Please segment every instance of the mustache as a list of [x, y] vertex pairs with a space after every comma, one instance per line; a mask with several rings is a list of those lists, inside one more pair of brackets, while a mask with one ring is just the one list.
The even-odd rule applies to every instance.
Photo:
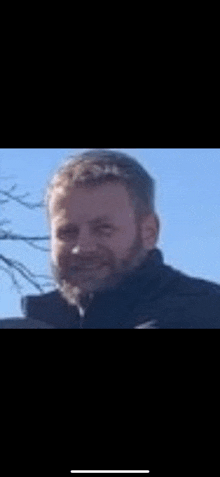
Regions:
[[98, 266], [110, 263], [100, 258], [85, 258], [83, 259], [75, 260], [75, 261], [71, 263], [71, 267], [76, 268], [83, 268], [89, 266]]
[[50, 262], [50, 266], [53, 278], [54, 279], [56, 283], [60, 284], [74, 274], [81, 270], [86, 269], [86, 267], [91, 267], [111, 266], [112, 266], [109, 259], [109, 261], [96, 258], [92, 260], [91, 259], [83, 259], [72, 261], [72, 257], [63, 264], [56, 264], [52, 261]]

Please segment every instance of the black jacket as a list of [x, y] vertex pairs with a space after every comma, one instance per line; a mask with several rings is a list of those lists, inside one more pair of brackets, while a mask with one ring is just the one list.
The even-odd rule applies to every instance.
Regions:
[[194, 278], [186, 275], [170, 266], [164, 264], [162, 252], [158, 249], [154, 249], [150, 254], [144, 264], [129, 277], [124, 280], [118, 287], [111, 291], [95, 293], [93, 300], [85, 311], [85, 316], [81, 317], [77, 307], [68, 305], [57, 290], [37, 296], [27, 296], [22, 298], [22, 308], [24, 315], [24, 319], [0, 321], [0, 328], [25, 328], [90, 329], [203, 329], [220, 328], [220, 285], [201, 279]]

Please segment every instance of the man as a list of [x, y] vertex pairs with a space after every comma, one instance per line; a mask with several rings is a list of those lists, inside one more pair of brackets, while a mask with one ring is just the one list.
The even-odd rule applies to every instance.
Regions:
[[52, 292], [38, 296], [28, 296], [22, 299], [24, 320], [2, 321], [0, 327], [78, 329], [123, 329], [220, 328], [220, 285], [203, 280], [189, 277], [163, 263], [163, 255], [157, 247], [160, 226], [158, 217], [154, 208], [154, 182], [145, 169], [134, 159], [119, 152], [96, 149], [68, 159], [56, 173], [47, 187], [46, 196], [47, 212], [51, 238], [51, 268], [57, 289]]

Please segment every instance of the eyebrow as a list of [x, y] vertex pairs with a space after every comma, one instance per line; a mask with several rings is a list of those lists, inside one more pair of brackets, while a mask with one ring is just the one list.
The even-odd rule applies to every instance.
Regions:
[[95, 223], [100, 222], [106, 220], [111, 220], [110, 216], [106, 215], [99, 217], [88, 222], [91, 223]]
[[[90, 224], [103, 222], [101, 221], [108, 221], [112, 220], [110, 216], [106, 215], [102, 216], [101, 216], [94, 219], [90, 221], [87, 222]], [[62, 225], [62, 224], [59, 226], [58, 227], [62, 229], [70, 228], [75, 227], [75, 225], [70, 223], [69, 223]]]

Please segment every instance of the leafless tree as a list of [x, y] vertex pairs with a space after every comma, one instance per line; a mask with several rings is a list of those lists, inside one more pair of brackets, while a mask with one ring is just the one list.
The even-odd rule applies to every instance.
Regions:
[[[17, 260], [7, 257], [0, 253], [0, 264], [1, 262], [0, 270], [2, 270], [10, 276], [15, 287], [20, 295], [22, 292], [22, 287], [19, 282], [17, 276], [21, 279], [21, 276], [34, 287], [43, 293], [45, 287], [51, 286], [53, 282], [50, 276], [44, 275], [36, 275], [23, 264]], [[12, 223], [11, 221], [3, 218], [0, 222], [0, 240], [15, 241], [22, 241], [26, 245], [42, 251], [49, 252], [48, 248], [39, 245], [39, 242], [48, 241], [50, 237], [46, 236], [36, 236], [30, 237], [15, 233], [11, 230], [6, 229], [4, 225]], [[0, 209], [4, 203], [15, 202], [22, 206], [32, 210], [43, 207], [43, 202], [35, 203], [31, 203], [23, 199], [30, 195], [30, 193], [26, 193], [23, 195], [17, 195], [15, 192], [17, 185], [15, 184], [8, 190], [0, 188]], [[42, 279], [48, 280], [48, 282], [41, 283]]]

